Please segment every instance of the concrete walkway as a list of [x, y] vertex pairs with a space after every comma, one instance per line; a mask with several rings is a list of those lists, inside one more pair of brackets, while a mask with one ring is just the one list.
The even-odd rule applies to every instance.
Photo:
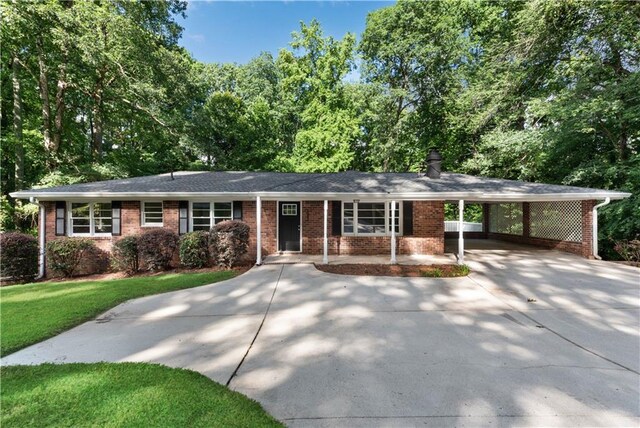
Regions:
[[[2, 364], [84, 361], [150, 361], [197, 370], [224, 384], [231, 379], [231, 387], [261, 402], [268, 411], [290, 426], [638, 426], [640, 402], [640, 270], [605, 262], [589, 261], [563, 253], [520, 251], [478, 251], [466, 256], [473, 273], [468, 278], [454, 279], [348, 277], [319, 272], [310, 265], [266, 265], [224, 283], [139, 299], [116, 307], [105, 316], [5, 358]], [[231, 376], [250, 349], [236, 375]]]

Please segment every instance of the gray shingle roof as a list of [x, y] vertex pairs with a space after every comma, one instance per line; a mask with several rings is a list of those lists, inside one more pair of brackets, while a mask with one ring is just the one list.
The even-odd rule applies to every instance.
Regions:
[[484, 199], [539, 198], [555, 196], [561, 199], [595, 199], [608, 197], [620, 199], [631, 195], [627, 193], [577, 187], [517, 181], [449, 173], [443, 173], [439, 179], [431, 179], [417, 173], [371, 173], [350, 171], [346, 172], [309, 174], [265, 172], [186, 172], [174, 173], [173, 178], [168, 174], [86, 183], [16, 192], [12, 196], [23, 198], [34, 197], [42, 199], [69, 197], [153, 197], [223, 195], [233, 195], [238, 196], [257, 193], [267, 197], [297, 194], [308, 198], [314, 195], [335, 196], [370, 195], [379, 197], [386, 195], [401, 198], [423, 196], [433, 199], [437, 196], [452, 199], [460, 198], [480, 200]]

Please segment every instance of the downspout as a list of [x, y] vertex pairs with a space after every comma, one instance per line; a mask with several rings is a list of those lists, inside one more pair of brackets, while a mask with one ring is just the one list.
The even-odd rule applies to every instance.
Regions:
[[601, 260], [601, 258], [598, 254], [598, 216], [597, 209], [607, 205], [610, 203], [610, 198], [606, 197], [604, 202], [594, 206], [592, 210], [592, 246], [593, 254], [595, 259]]
[[45, 247], [46, 225], [46, 217], [45, 208], [44, 204], [38, 202], [39, 208], [39, 226], [40, 224], [39, 233], [39, 270], [38, 275], [36, 279], [42, 279], [45, 275]]

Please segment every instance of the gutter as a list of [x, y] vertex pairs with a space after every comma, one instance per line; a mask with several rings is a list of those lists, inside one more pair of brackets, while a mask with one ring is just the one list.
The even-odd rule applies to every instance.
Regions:
[[45, 205], [38, 201], [39, 209], [39, 221], [40, 225], [39, 236], [39, 270], [38, 275], [35, 279], [42, 279], [45, 275], [45, 247], [46, 225], [46, 220]]
[[619, 199], [630, 197], [631, 193], [616, 192], [576, 193], [577, 192], [539, 194], [519, 193], [450, 192], [416, 192], [396, 193], [374, 192], [347, 193], [331, 192], [228, 192], [91, 192], [64, 192], [60, 191], [52, 192], [21, 191], [10, 194], [15, 198], [23, 198], [36, 197], [42, 200], [89, 200], [98, 198], [122, 200], [186, 199], [224, 197], [248, 200], [255, 200], [256, 196], [260, 196], [264, 200], [276, 200], [290, 198], [296, 200], [317, 200], [321, 199], [338, 200], [349, 200], [353, 199], [370, 200], [430, 200], [434, 201], [447, 200], [453, 201], [463, 199], [469, 202], [532, 202], [545, 201], [602, 199], [602, 198]]
[[592, 247], [594, 258], [601, 261], [601, 257], [598, 254], [598, 215], [597, 210], [602, 207], [608, 205], [610, 202], [610, 198], [606, 197], [604, 202], [594, 206], [592, 210]]

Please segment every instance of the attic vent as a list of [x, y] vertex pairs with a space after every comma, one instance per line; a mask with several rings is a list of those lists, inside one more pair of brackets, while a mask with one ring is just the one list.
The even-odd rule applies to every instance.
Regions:
[[434, 149], [432, 149], [429, 154], [426, 161], [427, 163], [427, 170], [426, 174], [428, 178], [435, 179], [440, 178], [441, 172], [441, 165], [442, 157], [438, 151]]

